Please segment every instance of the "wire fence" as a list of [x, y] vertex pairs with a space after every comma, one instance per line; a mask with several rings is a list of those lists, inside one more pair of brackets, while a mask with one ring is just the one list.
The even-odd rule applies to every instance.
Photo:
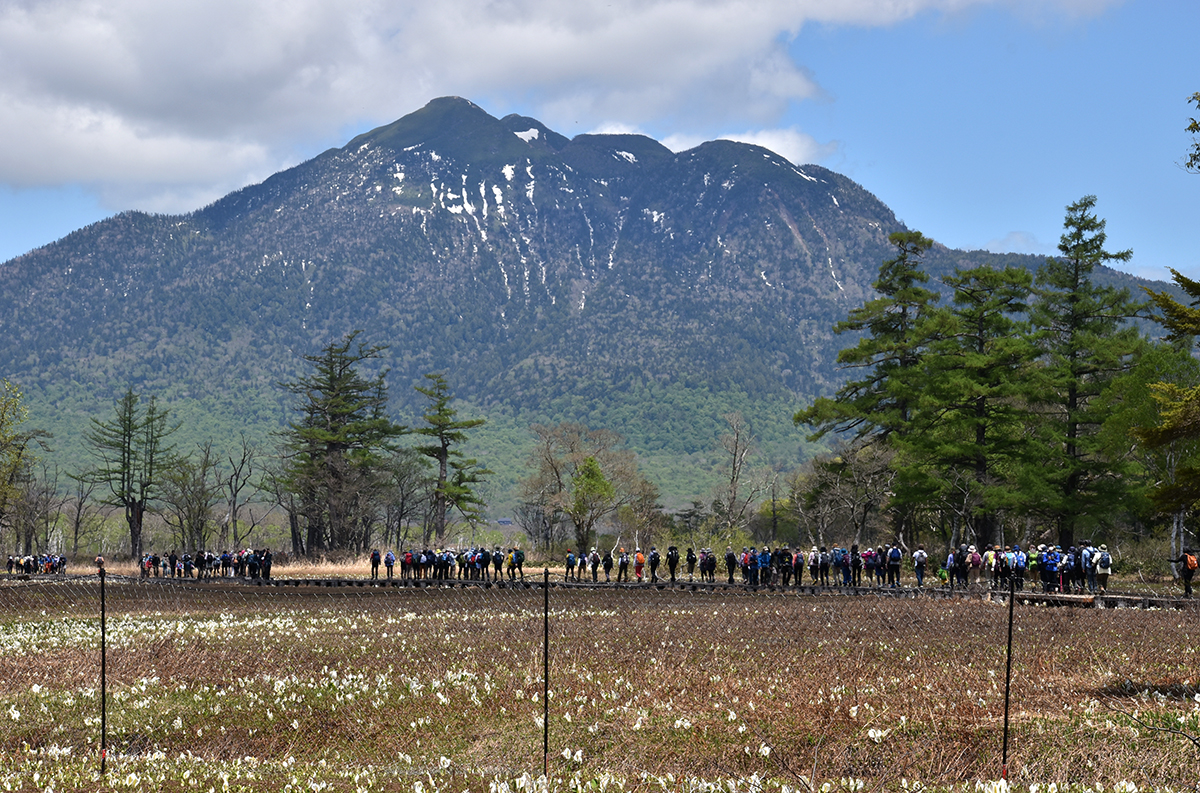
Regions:
[[1110, 783], [1119, 779], [1193, 789], [1200, 719], [1200, 619], [1191, 602], [1136, 595], [1110, 598], [1110, 608], [1082, 608], [1032, 592], [1017, 592], [1012, 606], [1011, 695], [1006, 699], [1010, 605], [1007, 591], [849, 588], [685, 582], [632, 585], [569, 583], [538, 571], [521, 580], [263, 581], [70, 577], [3, 581], [0, 588], [0, 752], [93, 766], [118, 775], [150, 758], [186, 758], [215, 773], [256, 764], [305, 769], [309, 777], [367, 771], [382, 789], [412, 789], [413, 780], [467, 774], [499, 780], [538, 774], [645, 779], [771, 779], [814, 791], [829, 780], [841, 786], [940, 785], [1000, 777], [1005, 756], [1013, 782]]

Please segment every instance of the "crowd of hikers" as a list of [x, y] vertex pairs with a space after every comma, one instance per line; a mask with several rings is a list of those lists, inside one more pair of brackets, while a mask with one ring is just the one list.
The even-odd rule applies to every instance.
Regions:
[[228, 578], [233, 577], [270, 580], [273, 558], [270, 550], [243, 549], [238, 551], [226, 551], [219, 554], [209, 551], [199, 551], [195, 554], [171, 552], [167, 554], [149, 553], [143, 555], [139, 563], [140, 577], [185, 578], [208, 579], [220, 577]]
[[67, 565], [67, 557], [57, 554], [48, 554], [34, 555], [28, 554], [23, 556], [19, 555], [9, 555], [7, 562], [7, 571], [9, 575], [18, 574], [32, 575], [37, 574], [65, 574]]
[[506, 572], [509, 580], [524, 579], [525, 552], [516, 546], [507, 549], [497, 546], [493, 549], [482, 547], [457, 551], [446, 549], [437, 551], [427, 550], [407, 550], [398, 556], [391, 549], [382, 554], [377, 548], [370, 552], [371, 578], [377, 581], [380, 577], [380, 566], [385, 567], [386, 580], [392, 580], [395, 575], [395, 566], [400, 565], [399, 577], [404, 580], [415, 579], [444, 580], [455, 579], [466, 580], [500, 581]]
[[[925, 587], [931, 569], [935, 585], [961, 589], [1040, 588], [1044, 593], [1105, 594], [1114, 562], [1107, 545], [1081, 541], [1078, 546], [1039, 545], [1026, 551], [1018, 544], [980, 548], [964, 544], [950, 550], [943, 564], [933, 562], [921, 544], [911, 554], [895, 544], [870, 547], [813, 546], [807, 552], [800, 548], [743, 547], [740, 554], [728, 546], [722, 558], [710, 548], [692, 549], [669, 546], [664, 555], [652, 546], [648, 554], [636, 547], [631, 554], [623, 546], [583, 553], [566, 552], [565, 580], [600, 582], [639, 583], [694, 581], [716, 583], [719, 566], [724, 568], [725, 583], [753, 586], [881, 587], [898, 588], [910, 572], [917, 588]], [[378, 581], [382, 566], [389, 581], [397, 574], [404, 580], [524, 580], [525, 553], [518, 546], [453, 550], [407, 550], [400, 554], [376, 549], [370, 552], [371, 578]], [[233, 552], [146, 553], [139, 564], [141, 577], [271, 579], [272, 551], [247, 549]], [[65, 574], [67, 558], [59, 554], [8, 556], [8, 574]], [[1196, 550], [1188, 548], [1170, 562], [1177, 565], [1188, 598], [1192, 595], [1191, 582], [1198, 568]]]
[[[711, 548], [681, 550], [672, 544], [663, 555], [653, 546], [647, 555], [638, 547], [631, 554], [623, 547], [577, 554], [571, 548], [566, 551], [565, 581], [614, 582], [621, 583], [675, 583], [682, 580], [715, 583], [718, 569], [723, 564], [726, 583], [754, 586], [781, 586], [900, 587], [909, 570], [918, 588], [925, 586], [930, 568], [936, 585], [962, 589], [1015, 589], [1023, 592], [1028, 584], [1046, 593], [1105, 594], [1114, 561], [1107, 545], [1081, 541], [1078, 546], [1041, 545], [1027, 551], [1018, 544], [981, 548], [964, 544], [950, 550], [943, 564], [932, 563], [922, 544], [910, 554], [898, 546], [886, 544], [861, 550], [859, 546], [804, 549], [743, 547], [740, 555], [728, 546], [722, 560]], [[430, 551], [406, 551], [399, 557], [391, 551], [371, 551], [371, 577], [378, 580], [382, 563], [390, 581], [398, 563], [402, 579], [502, 580], [506, 571], [508, 579], [523, 578], [524, 553], [518, 548], [494, 548]], [[1197, 568], [1196, 552], [1187, 548], [1173, 563], [1179, 564], [1187, 598], [1191, 596], [1191, 580]]]

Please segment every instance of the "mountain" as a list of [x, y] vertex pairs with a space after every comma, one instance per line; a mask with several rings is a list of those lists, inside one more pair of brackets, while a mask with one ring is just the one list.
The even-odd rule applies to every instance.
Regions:
[[[836, 386], [835, 356], [846, 340], [833, 335], [831, 325], [868, 296], [880, 262], [893, 252], [886, 237], [903, 227], [885, 205], [848, 178], [814, 165], [799, 166], [759, 146], [716, 140], [678, 154], [641, 135], [559, 135], [536, 120], [513, 115], [498, 120], [464, 98], [442, 98], [403, 118], [184, 216], [124, 212], [0, 266], [0, 370], [27, 388], [37, 423], [54, 431], [64, 459], [79, 461], [78, 435], [88, 416], [104, 416], [127, 385], [162, 396], [185, 422], [189, 438], [222, 440], [243, 427], [263, 437], [286, 418], [287, 405], [277, 384], [303, 371], [302, 356], [359, 327], [366, 342], [391, 345], [386, 358], [396, 412], [414, 417], [422, 404], [410, 387], [427, 371], [446, 371], [465, 412], [491, 419], [478, 448], [499, 475], [497, 498], [509, 499], [531, 421], [575, 420], [624, 432], [675, 503], [702, 494], [724, 412], [741, 408], [750, 418], [776, 464], [792, 464], [807, 450], [787, 419], [797, 405]], [[935, 271], [994, 256], [938, 249], [930, 260]]]

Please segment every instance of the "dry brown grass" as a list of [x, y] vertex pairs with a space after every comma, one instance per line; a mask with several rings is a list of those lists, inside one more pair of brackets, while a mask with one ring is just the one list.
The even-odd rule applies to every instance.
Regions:
[[[1007, 609], [986, 603], [858, 597], [762, 596], [679, 592], [554, 590], [551, 594], [551, 751], [557, 767], [572, 767], [558, 753], [582, 750], [584, 767], [633, 777], [642, 771], [714, 778], [765, 774], [785, 779], [859, 777], [880, 784], [903, 777], [941, 784], [999, 776]], [[187, 752], [212, 758], [255, 757], [386, 765], [407, 754], [418, 767], [433, 767], [446, 756], [458, 767], [504, 772], [541, 769], [541, 711], [542, 593], [538, 590], [273, 590], [244, 587], [154, 584], [109, 587], [110, 682], [126, 695], [110, 707], [114, 745], [133, 752]], [[1189, 785], [1194, 749], [1177, 736], [1147, 730], [1109, 705], [1156, 725], [1200, 729], [1193, 697], [1200, 688], [1198, 612], [1116, 612], [1022, 607], [1018, 608], [1009, 767], [1015, 781]], [[65, 718], [50, 718], [28, 706], [20, 723], [0, 725], [0, 750], [26, 744], [88, 746], [96, 730], [80, 724], [86, 698], [77, 692], [97, 684], [95, 644], [83, 638], [0, 653], [0, 677], [9, 692], [27, 692], [37, 684]], [[51, 626], [59, 615], [94, 624], [96, 587], [91, 585], [0, 589], [0, 609], [11, 616], [0, 634]], [[72, 693], [81, 710], [73, 719], [62, 701]]]

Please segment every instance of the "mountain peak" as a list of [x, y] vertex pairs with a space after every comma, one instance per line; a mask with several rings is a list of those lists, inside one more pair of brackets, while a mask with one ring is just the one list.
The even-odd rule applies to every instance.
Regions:
[[547, 148], [556, 152], [560, 151], [571, 142], [568, 138], [550, 129], [536, 119], [516, 114], [511, 114], [501, 119], [501, 123], [523, 140], [532, 146]]
[[398, 152], [419, 147], [428, 149], [466, 161], [481, 163], [520, 160], [530, 156], [529, 147], [504, 124], [470, 101], [459, 97], [441, 97], [432, 100], [423, 107], [390, 124], [372, 130], [354, 138], [344, 149], [352, 151], [365, 145], [383, 146]]

